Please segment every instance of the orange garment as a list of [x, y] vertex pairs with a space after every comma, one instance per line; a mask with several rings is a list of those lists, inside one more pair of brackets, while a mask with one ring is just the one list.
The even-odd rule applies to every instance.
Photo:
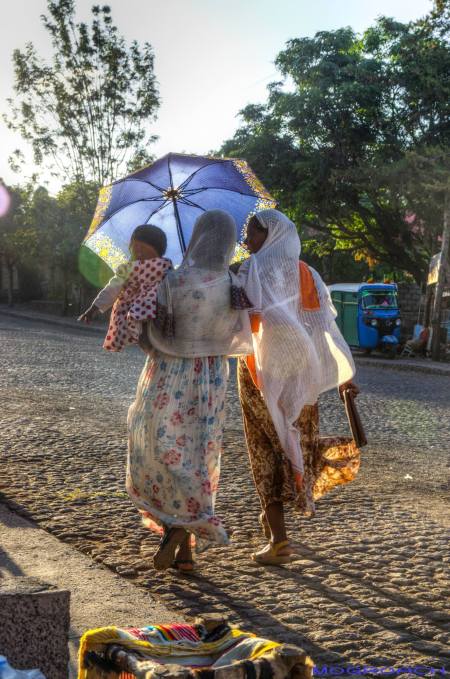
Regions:
[[301, 302], [303, 310], [308, 311], [320, 310], [320, 301], [311, 271], [308, 265], [304, 261], [299, 261], [300, 284]]
[[[320, 303], [318, 294], [310, 268], [305, 262], [299, 260], [299, 275], [301, 304], [303, 309], [307, 311], [320, 310]], [[246, 357], [246, 363], [254, 383], [258, 389], [262, 389], [259, 381], [256, 369], [256, 364], [254, 355], [250, 355]], [[252, 333], [258, 333], [261, 323], [261, 316], [258, 312], [250, 315], [251, 327]]]
[[[261, 390], [261, 385], [257, 374], [255, 358], [254, 353], [245, 357], [246, 363], [254, 383], [257, 388]], [[255, 313], [250, 315], [251, 332], [254, 334], [258, 333], [261, 323], [261, 314]]]

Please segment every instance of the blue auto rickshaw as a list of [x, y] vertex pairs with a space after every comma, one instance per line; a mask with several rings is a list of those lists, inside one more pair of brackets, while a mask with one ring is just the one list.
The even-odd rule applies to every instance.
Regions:
[[350, 346], [361, 348], [367, 353], [377, 349], [388, 352], [391, 357], [396, 356], [398, 344], [400, 340], [401, 322], [397, 296], [397, 286], [393, 284], [371, 283], [362, 283], [360, 284], [337, 284], [329, 286], [332, 300], [338, 314], [336, 321], [345, 339]]

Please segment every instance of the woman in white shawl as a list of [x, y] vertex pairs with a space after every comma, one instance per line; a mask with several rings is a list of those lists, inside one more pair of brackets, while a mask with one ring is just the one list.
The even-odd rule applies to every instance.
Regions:
[[226, 212], [216, 210], [206, 212], [198, 219], [182, 265], [175, 271], [169, 272], [158, 290], [158, 322], [149, 325], [150, 354], [140, 378], [135, 401], [129, 410], [129, 449], [127, 471], [127, 490], [134, 504], [143, 513], [144, 523], [148, 528], [164, 536], [154, 557], [155, 568], [164, 569], [174, 565], [181, 570], [192, 570], [191, 536], [195, 536], [197, 549], [212, 543], [228, 544], [228, 538], [220, 518], [215, 515], [215, 503], [220, 471], [220, 460], [225, 412], [224, 404], [228, 375], [228, 355], [245, 355], [253, 350], [248, 311], [242, 310], [244, 293], [238, 289], [228, 267], [236, 244], [236, 224]]
[[335, 323], [336, 314], [327, 289], [319, 275], [300, 260], [301, 243], [295, 226], [284, 214], [270, 208], [257, 213], [250, 221], [247, 232], [247, 246], [252, 255], [239, 269], [239, 277], [257, 313], [252, 316], [254, 357], [239, 360], [239, 390], [248, 449], [255, 483], [263, 511], [260, 517], [269, 544], [251, 557], [262, 564], [281, 564], [290, 561], [291, 552], [284, 521], [284, 503], [290, 502], [305, 515], [314, 514], [314, 500], [334, 486], [352, 480], [359, 466], [359, 454], [351, 439], [318, 439], [318, 394], [335, 387], [347, 388], [357, 393], [358, 389], [351, 381], [354, 374], [354, 365], [350, 351]]

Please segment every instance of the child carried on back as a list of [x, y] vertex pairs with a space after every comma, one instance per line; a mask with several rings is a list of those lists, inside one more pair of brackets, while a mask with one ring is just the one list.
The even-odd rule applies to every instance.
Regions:
[[104, 312], [112, 306], [109, 326], [103, 346], [106, 350], [115, 352], [120, 351], [129, 344], [138, 344], [141, 334], [145, 334], [147, 321], [156, 318], [156, 299], [158, 286], [166, 274], [172, 267], [172, 262], [164, 257], [167, 246], [167, 240], [163, 231], [154, 225], [141, 225], [136, 228], [131, 237], [129, 249], [132, 255], [131, 261], [118, 267], [116, 274], [100, 292], [87, 310], [77, 319], [88, 323], [100, 312]]

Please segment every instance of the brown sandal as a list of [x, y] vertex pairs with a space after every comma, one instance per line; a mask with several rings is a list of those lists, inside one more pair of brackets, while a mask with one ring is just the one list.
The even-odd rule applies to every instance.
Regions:
[[251, 555], [251, 558], [258, 563], [262, 565], [282, 565], [291, 562], [292, 558], [292, 554], [286, 555], [279, 555], [279, 552], [283, 549], [289, 546], [289, 541], [286, 540], [278, 543], [269, 542], [269, 548], [266, 547], [259, 551]]
[[176, 550], [186, 538], [186, 532], [184, 528], [180, 527], [172, 527], [164, 532], [158, 548], [153, 558], [153, 562], [155, 570], [166, 570], [173, 564], [175, 557]]
[[[193, 559], [175, 559], [172, 565], [177, 571], [184, 573], [191, 573], [195, 571], [195, 568]], [[191, 566], [189, 567], [182, 567], [184, 566]]]

